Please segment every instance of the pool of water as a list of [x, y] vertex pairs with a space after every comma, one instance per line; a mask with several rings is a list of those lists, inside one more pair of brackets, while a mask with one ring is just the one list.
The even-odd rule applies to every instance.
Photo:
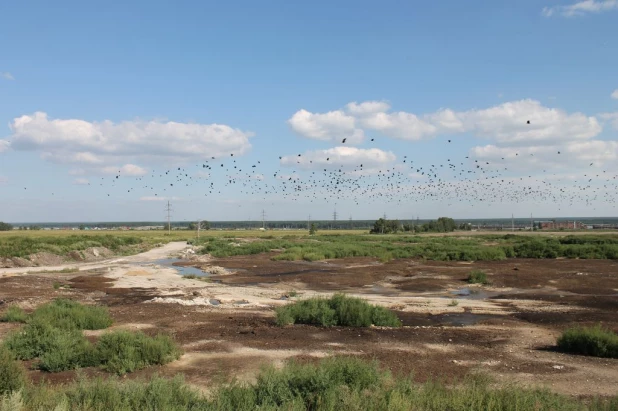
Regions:
[[436, 316], [438, 323], [443, 325], [458, 326], [468, 326], [476, 324], [481, 321], [491, 318], [496, 317], [491, 315], [485, 314], [475, 314], [468, 312], [463, 313], [443, 314]]
[[210, 273], [206, 272], [194, 267], [187, 267], [183, 266], [173, 265], [174, 263], [182, 261], [182, 260], [175, 258], [171, 258], [167, 259], [163, 259], [155, 261], [155, 264], [175, 269], [178, 273], [183, 276], [190, 275], [195, 275], [199, 277], [203, 277], [210, 276]]
[[451, 292], [454, 296], [464, 299], [481, 300], [493, 297], [499, 294], [494, 292], [489, 292], [482, 289], [465, 287]]

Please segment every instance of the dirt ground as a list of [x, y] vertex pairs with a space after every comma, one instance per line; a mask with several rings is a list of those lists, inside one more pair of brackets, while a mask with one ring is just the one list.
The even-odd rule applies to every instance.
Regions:
[[[168, 377], [182, 372], [189, 383], [204, 390], [233, 378], [250, 381], [264, 364], [280, 365], [290, 358], [308, 361], [331, 355], [344, 354], [379, 360], [382, 365], [399, 374], [412, 374], [416, 380], [438, 379], [453, 381], [473, 372], [486, 372], [499, 383], [515, 382], [529, 386], [543, 386], [557, 392], [581, 396], [618, 394], [618, 360], [561, 354], [554, 349], [556, 337], [568, 326], [601, 323], [618, 332], [618, 260], [512, 260], [474, 263], [436, 262], [405, 259], [382, 264], [368, 257], [309, 263], [303, 262], [271, 261], [272, 254], [221, 259], [197, 258], [182, 260], [174, 266], [166, 258], [186, 250], [186, 243], [171, 243], [163, 247], [136, 256], [88, 264], [71, 264], [81, 270], [74, 273], [53, 272], [52, 267], [37, 267], [42, 272], [25, 274], [16, 268], [0, 270], [0, 312], [10, 304], [17, 304], [28, 310], [59, 296], [108, 306], [115, 322], [113, 328], [140, 330], [150, 334], [161, 332], [173, 334], [186, 353], [177, 361], [162, 367], [154, 367], [132, 374], [129, 378], [160, 374]], [[395, 310], [404, 323], [401, 329], [296, 326], [276, 327], [273, 309], [292, 300], [317, 295], [328, 295], [339, 291], [362, 297]], [[192, 270], [177, 265], [198, 267], [217, 274], [206, 277], [207, 281], [182, 278], [177, 269]], [[485, 270], [491, 282], [491, 286], [468, 286], [465, 280], [472, 269]], [[74, 379], [74, 371], [55, 374], [30, 371], [33, 380], [46, 379], [54, 383]], [[0, 338], [19, 326], [15, 324], [0, 323]], [[87, 375], [104, 375], [100, 370], [87, 369]], [[85, 332], [93, 340], [102, 332]], [[54, 283], [71, 287], [54, 289]]]

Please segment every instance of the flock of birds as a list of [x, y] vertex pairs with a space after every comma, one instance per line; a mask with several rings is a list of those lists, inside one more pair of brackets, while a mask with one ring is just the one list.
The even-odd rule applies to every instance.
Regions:
[[[191, 167], [176, 167], [161, 171], [152, 170], [148, 175], [139, 177], [123, 176], [120, 170], [113, 177], [101, 177], [98, 182], [88, 183], [96, 186], [109, 197], [127, 193], [134, 193], [144, 196], [168, 198], [183, 188], [191, 188], [191, 193], [207, 197], [222, 197], [230, 188], [243, 195], [267, 201], [277, 197], [294, 201], [319, 202], [324, 201], [332, 203], [338, 200], [351, 200], [358, 205], [373, 201], [403, 204], [418, 202], [437, 201], [450, 205], [461, 203], [472, 205], [480, 203], [555, 203], [557, 210], [578, 203], [594, 208], [601, 202], [615, 205], [618, 191], [618, 175], [590, 164], [590, 171], [575, 177], [567, 178], [545, 170], [539, 175], [517, 176], [506, 167], [514, 160], [493, 162], [476, 160], [468, 158], [446, 158], [441, 162], [426, 164], [405, 155], [399, 164], [383, 168], [365, 167], [360, 163], [352, 166], [341, 164], [327, 156], [318, 164], [328, 164], [318, 170], [313, 168], [313, 160], [305, 160], [301, 154], [297, 154], [296, 163], [310, 167], [302, 175], [294, 171], [290, 173], [280, 169], [267, 175], [261, 160], [245, 168], [231, 155], [219, 158], [213, 157]], [[340, 144], [347, 144], [345, 137]]]

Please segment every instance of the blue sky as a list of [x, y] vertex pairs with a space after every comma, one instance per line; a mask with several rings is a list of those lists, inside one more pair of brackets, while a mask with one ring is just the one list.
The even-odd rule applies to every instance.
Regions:
[[[336, 203], [341, 216], [372, 219], [384, 214], [399, 218], [451, 216], [457, 218], [520, 216], [614, 216], [618, 165], [618, 2], [614, 0], [519, 1], [454, 1], [432, 2], [401, 1], [271, 2], [134, 1], [128, 2], [38, 1], [2, 2], [0, 15], [0, 221], [162, 220], [164, 199], [172, 200], [177, 220], [207, 219], [218, 220], [257, 219], [263, 208], [271, 219], [329, 218]], [[180, 167], [188, 177], [172, 186], [160, 174]], [[332, 170], [344, 181], [341, 192], [324, 191], [323, 185], [333, 181]], [[446, 172], [449, 162], [465, 173], [467, 181]], [[297, 195], [285, 195], [283, 182], [297, 182]], [[432, 180], [425, 176], [433, 163], [438, 170]], [[205, 160], [219, 168], [206, 175]], [[241, 180], [255, 189], [240, 191]], [[388, 181], [385, 169], [398, 173]], [[484, 176], [475, 166], [486, 163]]]

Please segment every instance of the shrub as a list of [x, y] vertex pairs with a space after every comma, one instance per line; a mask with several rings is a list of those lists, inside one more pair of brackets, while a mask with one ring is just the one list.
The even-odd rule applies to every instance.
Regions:
[[1, 322], [18, 322], [25, 323], [28, 317], [24, 310], [17, 306], [11, 304], [0, 319]]
[[473, 270], [469, 275], [468, 280], [467, 278], [468, 283], [473, 284], [481, 284], [485, 285], [488, 284], [488, 281], [486, 273], [480, 270]]
[[373, 325], [395, 327], [401, 326], [401, 322], [393, 312], [382, 307], [374, 306], [359, 298], [349, 297], [342, 294], [336, 294], [329, 299], [317, 298], [302, 300], [277, 308], [277, 325], [284, 325], [297, 323], [327, 326], [343, 326], [366, 327]]
[[0, 398], [4, 395], [21, 389], [25, 383], [26, 379], [25, 375], [25, 371], [22, 365], [15, 360], [14, 354], [4, 347], [0, 345]]
[[38, 368], [46, 371], [55, 372], [71, 369], [84, 365], [91, 350], [90, 345], [79, 329], [63, 329], [57, 328], [40, 318], [32, 320], [20, 330], [9, 335], [5, 341], [5, 347], [12, 351], [19, 360], [29, 360], [39, 357]]
[[618, 335], [610, 330], [598, 325], [594, 327], [577, 327], [568, 329], [561, 335], [557, 341], [557, 345], [562, 351], [591, 356], [611, 358], [618, 358]]
[[32, 315], [32, 319], [39, 319], [52, 325], [58, 328], [67, 329], [94, 330], [107, 328], [112, 324], [112, 320], [106, 308], [105, 307], [91, 306], [83, 305], [77, 302], [66, 299], [57, 299], [36, 309]]
[[152, 365], [163, 365], [180, 358], [181, 351], [170, 337], [165, 335], [158, 335], [155, 337], [150, 337], [140, 332], [136, 333], [125, 331], [116, 331], [102, 335], [97, 344], [97, 354], [103, 366], [107, 371], [119, 374], [123, 374], [137, 370]]

